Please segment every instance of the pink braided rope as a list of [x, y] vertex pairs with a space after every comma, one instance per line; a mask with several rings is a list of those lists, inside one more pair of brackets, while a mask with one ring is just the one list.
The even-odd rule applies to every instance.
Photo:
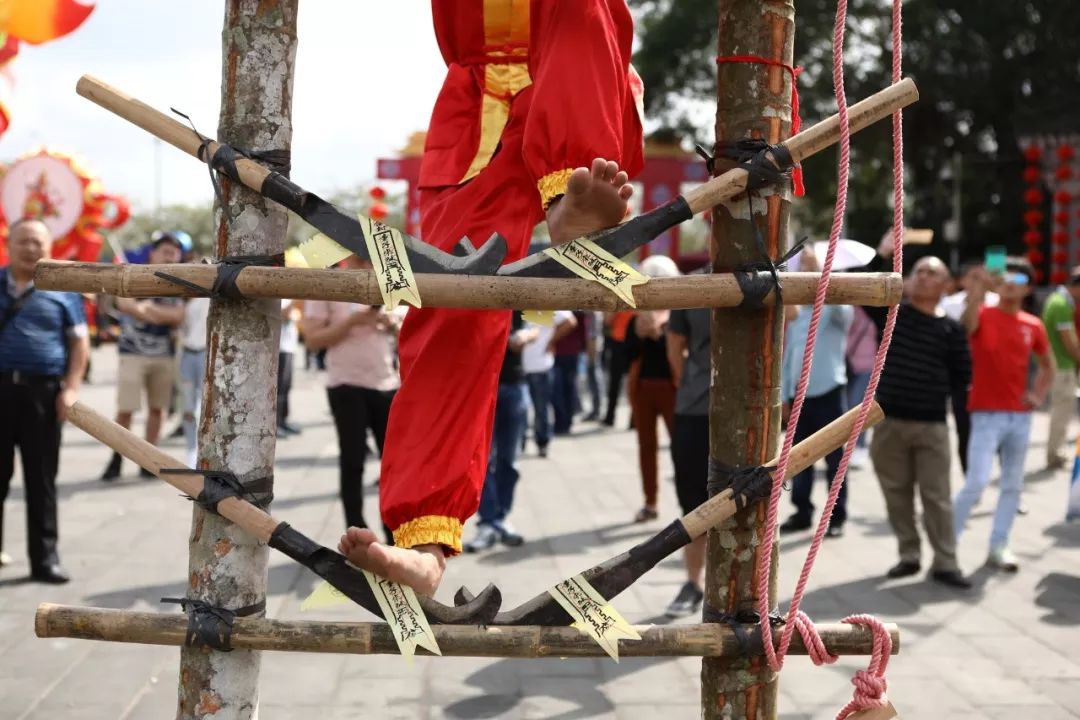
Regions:
[[843, 720], [855, 712], [883, 707], [889, 702], [886, 696], [887, 684], [885, 673], [892, 648], [892, 638], [882, 623], [872, 616], [861, 614], [844, 618], [843, 623], [867, 625], [873, 633], [873, 644], [872, 657], [867, 670], [857, 672], [851, 681], [855, 688], [853, 698], [838, 714], [836, 720]]
[[[850, 132], [843, 71], [843, 47], [847, 10], [847, 0], [839, 0], [834, 29], [834, 56], [833, 77], [841, 130], [837, 197], [827, 253], [813, 308], [801, 372], [780, 458], [774, 479], [766, 523], [766, 530], [758, 558], [758, 607], [765, 651], [771, 668], [779, 672], [796, 629], [800, 633], [816, 665], [837, 659], [828, 654], [812, 622], [799, 608], [848, 467], [850, 456], [865, 425], [891, 341], [898, 310], [895, 306], [889, 311], [869, 384], [821, 515], [787, 614], [787, 623], [781, 635], [779, 650], [773, 646], [769, 624], [768, 589], [772, 548], [775, 542], [780, 491], [785, 478], [795, 431], [806, 393], [818, 326], [846, 206], [850, 160]], [[891, 648], [891, 639], [878, 621], [868, 616], [854, 616], [844, 621], [870, 625], [875, 633], [874, 655], [869, 671], [860, 671], [852, 681], [856, 686], [855, 697], [837, 718], [842, 720], [855, 710], [883, 706], [885, 685], [883, 674]], [[902, 272], [904, 191], [903, 175], [902, 116], [899, 111], [893, 115], [894, 208], [893, 227], [894, 253], [893, 272]], [[894, 83], [901, 80], [902, 41], [901, 0], [892, 0], [893, 43], [892, 76]], [[886, 642], [878, 640], [882, 633]]]

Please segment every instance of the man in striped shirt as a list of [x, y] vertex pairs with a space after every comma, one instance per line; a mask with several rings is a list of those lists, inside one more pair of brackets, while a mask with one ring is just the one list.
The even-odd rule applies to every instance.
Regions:
[[[899, 562], [886, 572], [889, 579], [914, 575], [921, 571], [921, 541], [916, 525], [915, 492], [918, 488], [923, 511], [923, 525], [934, 554], [930, 578], [955, 588], [969, 588], [972, 584], [958, 571], [950, 485], [950, 445], [946, 414], [949, 395], [966, 392], [970, 376], [970, 359], [966, 334], [961, 324], [937, 309], [949, 278], [949, 271], [939, 258], [928, 256], [917, 261], [906, 281], [905, 299], [899, 308], [893, 338], [875, 397], [887, 416], [873, 431], [870, 455], [885, 498], [888, 517], [898, 542]], [[893, 248], [892, 233], [887, 233], [879, 246], [877, 255], [861, 272], [890, 271]], [[881, 331], [886, 321], [887, 307], [865, 307], [866, 312]]]

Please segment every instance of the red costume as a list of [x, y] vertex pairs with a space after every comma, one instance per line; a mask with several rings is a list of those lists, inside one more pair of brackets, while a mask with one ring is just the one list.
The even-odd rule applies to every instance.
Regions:
[[[563, 193], [573, 168], [588, 167], [596, 156], [614, 160], [633, 177], [642, 167], [642, 136], [639, 110], [640, 81], [630, 68], [632, 20], [625, 0], [432, 0], [435, 30], [448, 73], [430, 122], [421, 171], [421, 234], [425, 241], [448, 252], [465, 236], [478, 247], [497, 231], [508, 241], [507, 263], [526, 255], [535, 225], [544, 220], [547, 205]], [[383, 518], [401, 547], [440, 543], [453, 554], [461, 551], [462, 523], [476, 511], [487, 468], [498, 378], [508, 334], [510, 312], [423, 308], [409, 311], [400, 335], [401, 386], [392, 408], [383, 458], [380, 492]]]

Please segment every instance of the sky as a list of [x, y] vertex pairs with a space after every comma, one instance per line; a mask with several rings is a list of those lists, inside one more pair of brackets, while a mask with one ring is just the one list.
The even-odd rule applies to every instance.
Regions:
[[[126, 195], [137, 209], [152, 209], [159, 200], [163, 205], [211, 202], [212, 188], [204, 165], [74, 93], [77, 79], [86, 72], [164, 112], [172, 106], [190, 115], [202, 133], [215, 135], [220, 103], [221, 40], [224, 0], [98, 0], [96, 9], [78, 31], [44, 46], [23, 46], [12, 65], [16, 85], [10, 130], [0, 138], [0, 161], [8, 162], [43, 144], [80, 157], [108, 192]], [[326, 196], [373, 179], [376, 158], [393, 156], [414, 132], [425, 128], [445, 71], [432, 31], [430, 0], [359, 1], [355, 0], [305, 0], [300, 3], [293, 106], [292, 177], [303, 186]]]

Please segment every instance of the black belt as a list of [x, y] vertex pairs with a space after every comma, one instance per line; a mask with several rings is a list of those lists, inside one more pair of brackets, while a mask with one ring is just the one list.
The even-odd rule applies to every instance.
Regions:
[[0, 370], [0, 384], [27, 385], [38, 385], [57, 384], [62, 380], [62, 375], [49, 375], [33, 373], [22, 371]]
[[198, 354], [206, 352], [206, 348], [196, 349], [191, 348], [184, 346], [186, 347], [182, 347], [183, 352], [191, 354]]

